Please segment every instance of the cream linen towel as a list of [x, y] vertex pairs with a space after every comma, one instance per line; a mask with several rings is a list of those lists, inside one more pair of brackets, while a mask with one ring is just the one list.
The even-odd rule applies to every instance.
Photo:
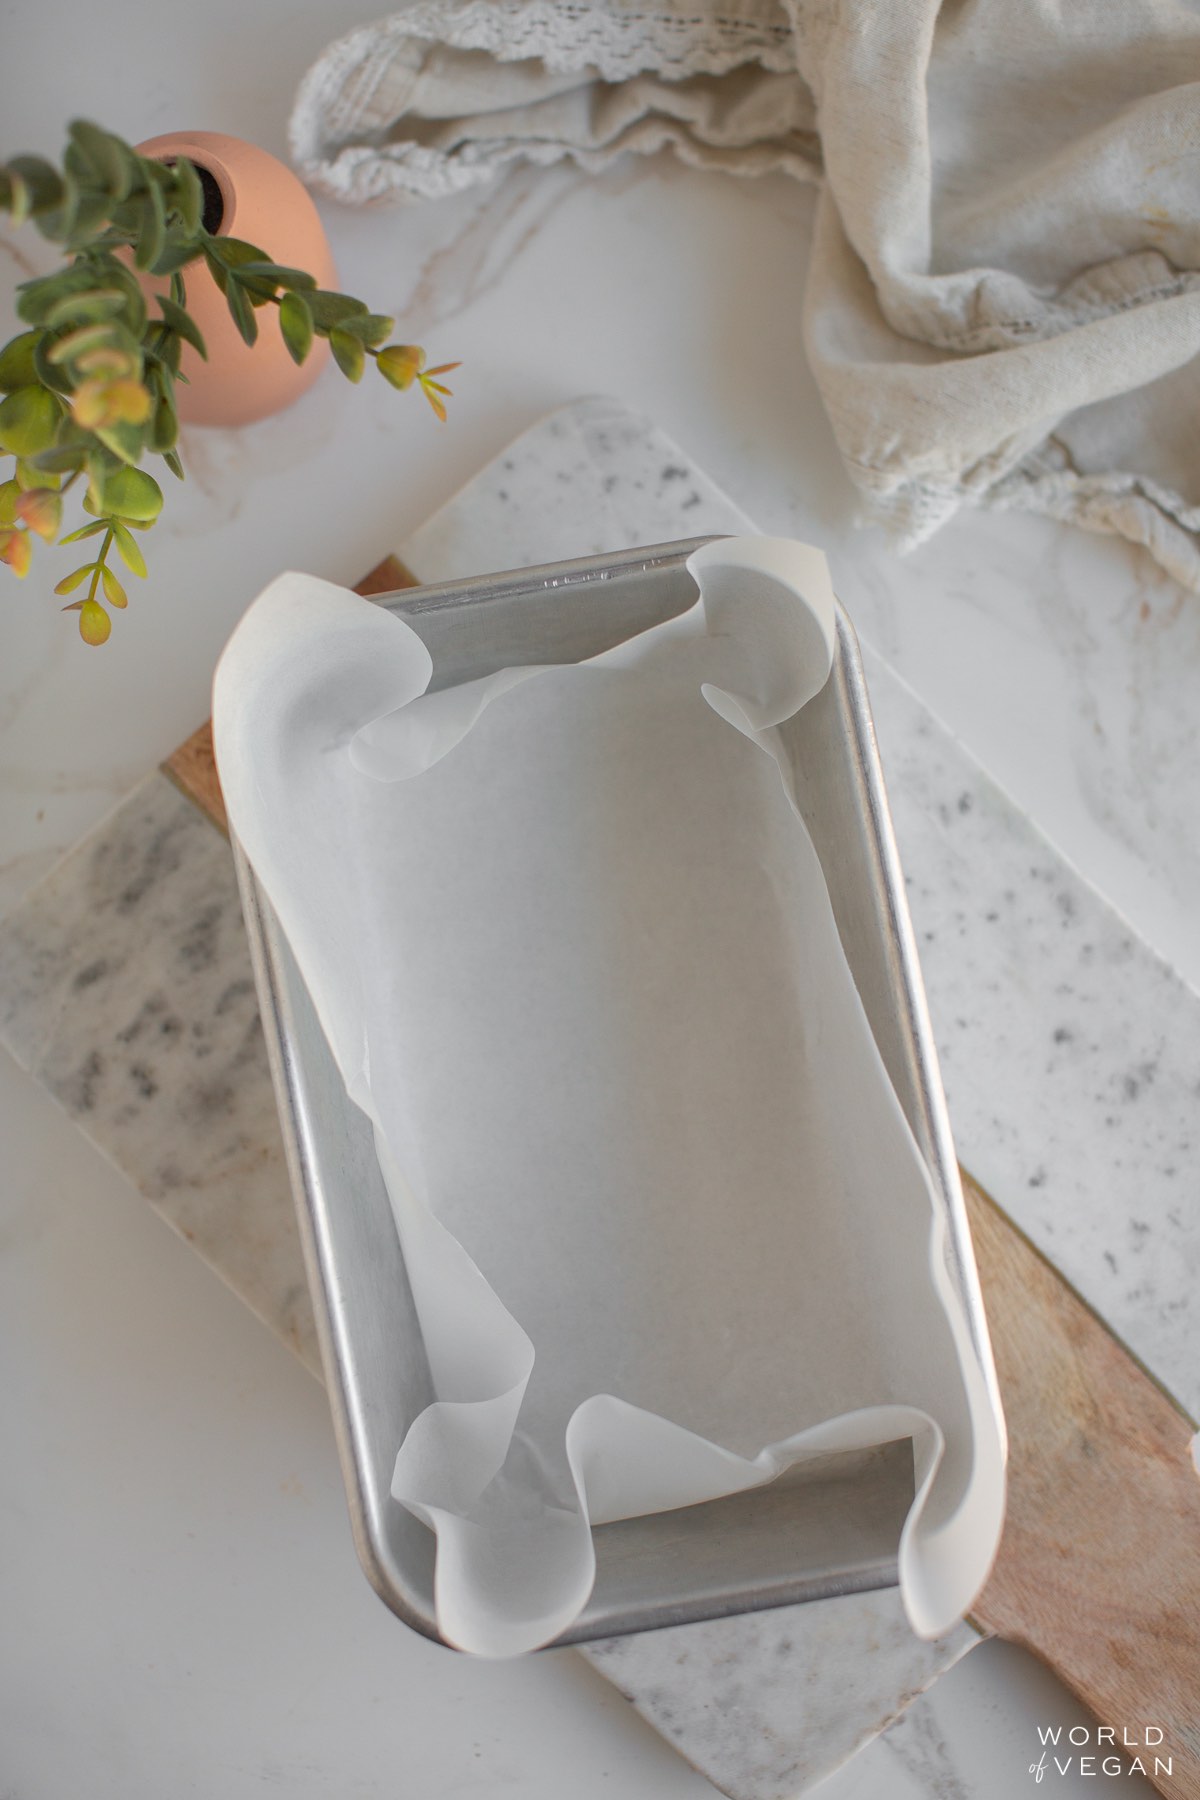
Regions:
[[334, 43], [303, 80], [291, 122], [292, 150], [303, 177], [331, 196], [358, 203], [441, 196], [491, 179], [512, 160], [604, 167], [620, 154], [671, 148], [687, 162], [747, 176], [776, 171], [823, 182], [804, 307], [807, 350], [850, 475], [909, 544], [925, 538], [966, 500], [1035, 509], [1135, 540], [1187, 586], [1200, 586], [1200, 7], [1180, 0], [806, 0], [425, 0]]

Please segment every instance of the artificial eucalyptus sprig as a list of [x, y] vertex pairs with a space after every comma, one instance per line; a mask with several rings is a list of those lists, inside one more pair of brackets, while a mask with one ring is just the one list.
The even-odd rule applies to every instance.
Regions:
[[[60, 169], [38, 156], [16, 156], [0, 166], [0, 209], [62, 246], [68, 260], [56, 272], [21, 284], [16, 311], [27, 328], [0, 350], [0, 452], [14, 459], [11, 476], [0, 482], [0, 559], [22, 577], [31, 565], [33, 538], [65, 543], [92, 540], [97, 554], [57, 583], [57, 594], [85, 593], [68, 603], [86, 643], [103, 644], [112, 630], [108, 607], [124, 608], [128, 598], [113, 566], [113, 552], [132, 574], [145, 576], [146, 564], [134, 534], [151, 528], [163, 507], [162, 489], [140, 463], [155, 454], [182, 480], [175, 395], [184, 344], [206, 357], [205, 341], [187, 308], [185, 274], [203, 264], [215, 282], [246, 345], [257, 342], [260, 311], [273, 307], [288, 353], [303, 364], [318, 336], [328, 339], [334, 360], [348, 380], [360, 381], [369, 357], [392, 387], [419, 386], [441, 421], [449, 391], [439, 379], [458, 363], [429, 368], [419, 346], [387, 342], [395, 323], [351, 296], [321, 289], [307, 272], [278, 265], [259, 247], [208, 229], [204, 178], [185, 157], [166, 165], [140, 155], [123, 140], [86, 121], [74, 121]], [[80, 481], [90, 522], [60, 538], [65, 494]], [[168, 289], [149, 298], [138, 275], [167, 278]]]

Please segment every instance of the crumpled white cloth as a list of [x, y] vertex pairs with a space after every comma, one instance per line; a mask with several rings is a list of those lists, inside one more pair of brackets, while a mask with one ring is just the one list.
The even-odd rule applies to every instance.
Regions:
[[1038, 510], [1142, 543], [1181, 582], [1200, 589], [1200, 8], [1181, 0], [641, 0], [422, 0], [331, 45], [303, 80], [291, 122], [292, 153], [306, 181], [351, 203], [435, 197], [491, 180], [513, 160], [602, 168], [624, 152], [671, 148], [687, 162], [749, 176], [776, 171], [823, 182], [804, 306], [807, 351], [849, 473], [909, 544], [923, 540], [966, 501]]

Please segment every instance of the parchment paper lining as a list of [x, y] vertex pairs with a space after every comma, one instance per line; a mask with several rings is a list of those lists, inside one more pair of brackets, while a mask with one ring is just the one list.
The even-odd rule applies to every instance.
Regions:
[[281, 576], [250, 609], [222, 658], [213, 699], [217, 755], [230, 820], [285, 928], [351, 1096], [372, 1120], [438, 1394], [399, 1445], [392, 1493], [436, 1531], [438, 1624], [450, 1642], [486, 1655], [513, 1655], [556, 1637], [581, 1610], [594, 1578], [590, 1525], [712, 1498], [761, 1483], [805, 1456], [913, 1437], [919, 1488], [900, 1545], [901, 1590], [915, 1630], [937, 1636], [971, 1604], [995, 1552], [1004, 1498], [999, 1433], [942, 1256], [943, 1225], [929, 1177], [884, 1070], [841, 949], [818, 858], [793, 802], [775, 727], [821, 689], [833, 658], [833, 600], [823, 556], [782, 539], [713, 542], [688, 562], [702, 596], [690, 612], [582, 665], [512, 670], [428, 695], [430, 655], [405, 623], [353, 595], [303, 575]]

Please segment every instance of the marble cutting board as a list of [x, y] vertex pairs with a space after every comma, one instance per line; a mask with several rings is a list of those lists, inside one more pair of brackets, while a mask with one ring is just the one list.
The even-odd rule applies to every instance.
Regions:
[[[1196, 1232], [1185, 1201], [1185, 1144], [1200, 1034], [1200, 1004], [1104, 907], [881, 662], [867, 653], [868, 673], [960, 1151], [1014, 1217], [1185, 1405], [1196, 1406]], [[231, 869], [223, 840], [163, 774], [151, 775], [0, 929], [0, 1033], [155, 1205], [315, 1368], [312, 1328]], [[773, 1800], [798, 1792], [842, 1761], [979, 1638], [967, 1625], [936, 1646], [912, 1638], [892, 1592], [595, 1645], [585, 1652], [700, 1769], [737, 1800]], [[582, 402], [534, 428], [400, 549], [406, 563], [425, 581], [747, 525], [727, 502], [655, 428], [604, 401]], [[1124, 1164], [1139, 1173], [1136, 1197], [1110, 1173]]]

